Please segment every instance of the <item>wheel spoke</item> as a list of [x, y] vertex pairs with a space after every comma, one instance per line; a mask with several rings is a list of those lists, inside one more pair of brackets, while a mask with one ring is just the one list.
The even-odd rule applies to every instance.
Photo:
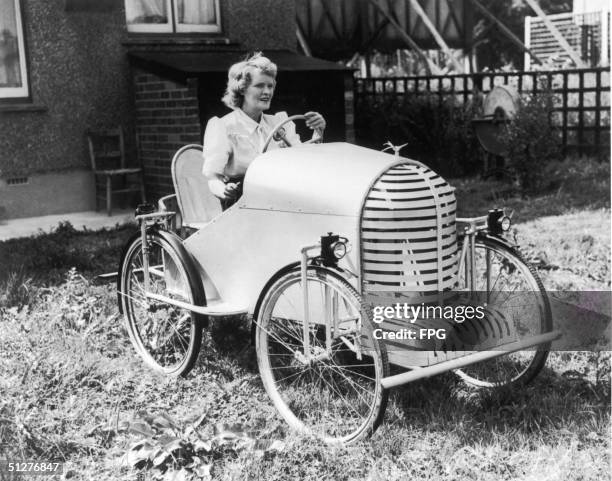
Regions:
[[[195, 318], [192, 312], [160, 301], [152, 301], [146, 297], [144, 260], [141, 240], [137, 239], [129, 247], [122, 267], [120, 299], [128, 325], [131, 339], [135, 347], [149, 365], [164, 372], [177, 375], [185, 373], [190, 368], [197, 355], [201, 335], [199, 329], [194, 329]], [[151, 293], [159, 294], [193, 303], [195, 299], [186, 268], [186, 262], [172, 245], [156, 234], [151, 234], [148, 238], [148, 265], [150, 266], [148, 284]]]
[[[382, 346], [372, 335], [371, 319], [362, 316], [367, 312], [356, 292], [346, 282], [331, 276], [325, 270], [315, 274], [316, 268], [310, 268], [306, 286], [308, 290], [310, 306], [310, 324], [308, 332], [310, 352], [303, 354], [303, 307], [298, 300], [302, 298], [302, 283], [299, 268], [284, 275], [273, 284], [262, 305], [256, 322], [257, 330], [256, 334], [258, 362], [264, 386], [284, 418], [295, 428], [307, 430], [327, 440], [353, 441], [368, 433], [374, 427], [385, 404], [387, 393], [380, 386], [380, 381], [387, 369], [386, 358], [382, 358]], [[351, 331], [349, 337], [353, 343], [361, 337], [367, 338], [371, 351], [366, 362], [357, 359], [355, 350], [348, 347], [337, 338], [332, 339], [332, 346], [328, 349], [327, 342], [331, 326], [349, 319], [361, 326], [364, 321], [370, 327], [367, 333]], [[288, 344], [292, 341], [298, 344], [296, 351]]]
[[[544, 290], [534, 271], [528, 267], [516, 253], [502, 244], [487, 240], [483, 241], [478, 240], [476, 244], [475, 263], [475, 278], [479, 279], [478, 288], [486, 287], [487, 276], [492, 280], [486, 293], [488, 315], [484, 321], [495, 331], [496, 325], [501, 338], [519, 340], [546, 332], [551, 328], [550, 311]], [[466, 382], [483, 387], [489, 387], [511, 383], [529, 381], [541, 368], [546, 358], [546, 352], [533, 350], [510, 353], [498, 358], [465, 367], [457, 372]]]

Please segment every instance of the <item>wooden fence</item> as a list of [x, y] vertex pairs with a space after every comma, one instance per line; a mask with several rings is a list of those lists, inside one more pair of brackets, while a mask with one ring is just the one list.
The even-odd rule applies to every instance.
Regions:
[[566, 153], [572, 152], [581, 154], [604, 156], [609, 155], [610, 147], [610, 68], [589, 68], [581, 69], [546, 71], [494, 72], [440, 76], [356, 78], [355, 82], [356, 116], [359, 116], [360, 100], [373, 96], [381, 100], [394, 96], [400, 100], [405, 95], [437, 95], [440, 105], [447, 99], [454, 98], [457, 102], [467, 104], [478, 91], [486, 94], [496, 85], [508, 84], [515, 87], [520, 93], [531, 94], [540, 91], [543, 85], [547, 85], [555, 96], [555, 111], [550, 120], [561, 129], [564, 149]]

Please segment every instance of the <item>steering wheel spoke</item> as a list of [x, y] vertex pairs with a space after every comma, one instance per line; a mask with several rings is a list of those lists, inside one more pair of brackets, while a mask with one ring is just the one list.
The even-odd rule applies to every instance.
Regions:
[[[267, 138], [262, 149], [262, 153], [266, 152], [272, 140], [278, 141], [279, 140], [283, 140], [288, 147], [294, 147], [287, 139], [285, 130], [283, 128], [284, 125], [292, 121], [299, 120], [306, 120], [305, 115], [295, 115], [289, 117], [275, 126]], [[303, 144], [321, 143], [323, 139], [323, 131], [320, 129], [315, 129], [312, 138]]]

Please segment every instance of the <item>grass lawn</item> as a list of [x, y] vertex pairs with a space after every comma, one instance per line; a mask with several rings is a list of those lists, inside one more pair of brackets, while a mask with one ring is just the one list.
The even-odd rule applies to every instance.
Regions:
[[[451, 373], [393, 390], [384, 422], [371, 439], [349, 448], [326, 446], [288, 431], [262, 388], [245, 324], [231, 320], [205, 334], [197, 365], [186, 379], [168, 379], [151, 372], [136, 356], [117, 311], [115, 285], [95, 281], [95, 274], [116, 270], [121, 248], [135, 228], [80, 233], [63, 224], [54, 234], [0, 243], [0, 458], [66, 460], [67, 478], [90, 480], [136, 479], [132, 446], [145, 438], [151, 416], [168, 415], [164, 429], [184, 445], [193, 444], [196, 434], [201, 440], [201, 465], [189, 468], [200, 472], [200, 479], [279, 480], [390, 480], [610, 479], [610, 353], [576, 352], [552, 353], [545, 369], [529, 386], [520, 390], [477, 391], [466, 387]], [[515, 229], [509, 235], [538, 266], [546, 287], [551, 290], [610, 290], [610, 166], [586, 162], [581, 169], [562, 164], [543, 193], [524, 198], [504, 184], [473, 179], [456, 181], [459, 215], [478, 215], [495, 205], [515, 208]], [[221, 435], [225, 430], [257, 431], [260, 442]], [[169, 470], [163, 479], [191, 479], [184, 472]], [[149, 469], [144, 479], [162, 479], [159, 469]], [[157, 449], [160, 442], [157, 435], [150, 448]]]

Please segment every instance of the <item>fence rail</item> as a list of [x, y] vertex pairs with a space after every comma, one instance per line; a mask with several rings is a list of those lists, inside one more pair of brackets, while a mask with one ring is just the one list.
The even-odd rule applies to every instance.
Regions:
[[508, 84], [516, 88], [520, 93], [531, 94], [539, 92], [546, 85], [555, 96], [555, 112], [550, 121], [561, 129], [565, 153], [574, 152], [593, 155], [609, 154], [610, 144], [610, 68], [596, 68], [546, 71], [494, 72], [436, 76], [356, 78], [355, 85], [356, 115], [359, 116], [360, 100], [373, 97], [382, 100], [395, 96], [400, 100], [405, 95], [437, 95], [440, 105], [449, 98], [464, 104], [471, 102], [475, 95], [486, 94], [496, 85]]

